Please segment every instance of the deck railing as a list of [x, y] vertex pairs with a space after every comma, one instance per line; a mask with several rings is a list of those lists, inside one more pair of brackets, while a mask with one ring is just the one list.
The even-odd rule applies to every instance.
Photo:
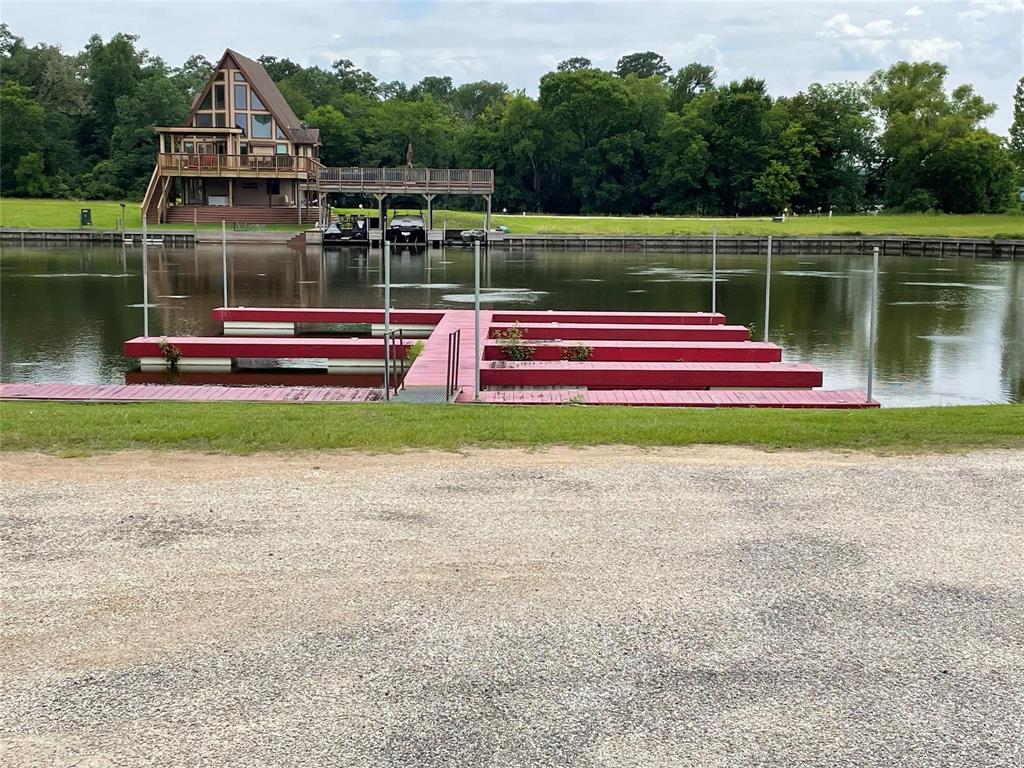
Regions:
[[323, 188], [357, 192], [389, 192], [399, 190], [444, 193], [459, 192], [481, 194], [493, 193], [494, 186], [493, 169], [441, 169], [423, 168], [325, 167], [320, 170], [319, 181]]
[[211, 154], [161, 153], [158, 156], [158, 165], [161, 172], [166, 174], [257, 175], [280, 176], [314, 175], [320, 165], [315, 159], [302, 156], [280, 154], [268, 155], [251, 154], [243, 155]]

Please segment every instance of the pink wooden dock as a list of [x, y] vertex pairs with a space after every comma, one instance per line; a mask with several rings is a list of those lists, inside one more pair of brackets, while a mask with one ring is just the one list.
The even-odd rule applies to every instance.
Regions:
[[[481, 401], [490, 404], [519, 405], [565, 405], [570, 404], [714, 408], [719, 407], [825, 409], [878, 408], [878, 401], [868, 401], [864, 390], [744, 390], [736, 391], [716, 390], [712, 391], [692, 390], [604, 390], [485, 391], [481, 395]], [[464, 395], [459, 398], [459, 402], [467, 402], [473, 399]]]
[[[524, 341], [545, 339], [550, 340], [581, 340], [696, 341], [745, 341], [749, 339], [749, 331], [745, 326], [717, 324], [686, 325], [680, 324], [662, 324], [642, 325], [634, 323], [620, 324], [586, 324], [553, 322], [549, 323], [518, 323]], [[493, 338], [512, 329], [514, 324], [494, 322], [491, 326], [489, 335]]]
[[381, 390], [368, 388], [277, 386], [273, 387], [203, 386], [156, 384], [95, 385], [90, 384], [0, 384], [0, 400], [48, 400], [90, 402], [137, 402], [160, 401], [217, 402], [269, 402], [312, 403], [369, 402], [381, 399]]
[[[753, 342], [709, 342], [614, 340], [565, 341], [561, 340], [534, 340], [529, 343], [534, 348], [533, 361], [557, 361], [581, 346], [589, 347], [591, 354], [588, 360], [596, 362], [780, 362], [782, 355], [782, 349], [773, 343]], [[484, 361], [505, 360], [501, 341], [488, 338], [484, 344]]]
[[[823, 373], [813, 365], [783, 362], [777, 345], [751, 341], [747, 327], [728, 324], [721, 313], [655, 313], [578, 311], [490, 310], [481, 312], [481, 403], [538, 404], [642, 405], [692, 407], [849, 408], [878, 407], [857, 390], [822, 391]], [[383, 309], [283, 308], [217, 308], [213, 316], [243, 332], [241, 336], [167, 339], [185, 355], [208, 358], [378, 358], [383, 348], [381, 339], [279, 337], [298, 331], [303, 324], [383, 324]], [[381, 399], [380, 387], [299, 386], [276, 374], [258, 374], [260, 386], [231, 386], [240, 380], [229, 374], [201, 373], [196, 385], [133, 383], [122, 385], [0, 384], [0, 398], [119, 402], [153, 400], [289, 402], [362, 402]], [[459, 330], [458, 402], [474, 401], [474, 313], [469, 310], [391, 310], [391, 323], [414, 328], [426, 337], [423, 350], [409, 368], [399, 399], [418, 403], [443, 400], [449, 376], [449, 335]], [[535, 346], [532, 360], [508, 360], [498, 338], [518, 324], [525, 344]], [[126, 356], [158, 357], [160, 338], [133, 339], [125, 344]], [[572, 347], [590, 347], [588, 360], [566, 360]], [[131, 373], [133, 382], [151, 381], [150, 374]], [[280, 382], [283, 386], [262, 386], [262, 382]], [[183, 371], [175, 381], [189, 381]]]
[[[355, 359], [383, 360], [384, 342], [382, 338], [328, 338], [256, 337], [137, 337], [124, 343], [124, 355], [129, 358], [162, 357], [161, 342], [175, 346], [182, 357], [273, 359], [298, 358]], [[407, 339], [402, 344], [395, 340], [394, 355], [404, 357], [413, 341]]]
[[561, 361], [512, 363], [490, 361], [481, 372], [481, 385], [485, 387], [585, 387], [589, 389], [649, 389], [758, 388], [811, 388], [822, 386], [823, 376], [821, 370], [811, 365], [798, 363], [736, 363], [568, 362]]

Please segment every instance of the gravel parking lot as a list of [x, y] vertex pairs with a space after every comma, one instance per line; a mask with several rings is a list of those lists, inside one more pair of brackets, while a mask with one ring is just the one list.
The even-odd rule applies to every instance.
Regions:
[[604, 448], [438, 454], [220, 457], [195, 454], [130, 453], [75, 459], [13, 454], [2, 455], [2, 682], [0, 764], [19, 766], [1024, 766], [1024, 453], [1000, 452], [938, 457], [887, 457], [706, 448], [649, 451]]

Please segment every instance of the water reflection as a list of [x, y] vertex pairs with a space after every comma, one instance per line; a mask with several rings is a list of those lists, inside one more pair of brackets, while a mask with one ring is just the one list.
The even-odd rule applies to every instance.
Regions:
[[[1024, 268], [1020, 263], [887, 257], [880, 276], [879, 333], [876, 394], [887, 405], [1024, 401]], [[0, 376], [3, 381], [122, 382], [129, 367], [120, 350], [124, 340], [142, 333], [140, 249], [4, 247], [0, 264], [0, 329], [2, 333]], [[655, 253], [495, 250], [484, 260], [482, 274], [485, 307], [635, 310], [707, 309], [710, 305], [710, 266], [706, 257]], [[828, 388], [861, 387], [865, 382], [870, 281], [869, 256], [806, 256], [774, 257], [770, 338], [784, 347], [786, 359], [820, 365]], [[299, 252], [285, 248], [231, 248], [226, 278], [229, 303], [252, 306], [379, 306], [384, 299], [380, 256], [356, 249]], [[208, 335], [220, 332], [209, 311], [222, 303], [225, 280], [218, 248], [150, 250], [151, 334]], [[472, 305], [473, 265], [469, 250], [443, 252], [403, 251], [392, 255], [392, 301], [396, 307], [468, 307]], [[734, 322], [755, 325], [757, 338], [763, 331], [764, 257], [730, 256], [719, 259], [718, 307]]]

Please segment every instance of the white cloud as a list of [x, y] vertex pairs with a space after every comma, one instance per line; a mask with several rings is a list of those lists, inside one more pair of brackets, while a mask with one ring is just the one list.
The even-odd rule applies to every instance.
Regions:
[[835, 15], [825, 22], [823, 26], [823, 34], [827, 37], [839, 39], [878, 38], [894, 35], [898, 31], [890, 19], [880, 19], [867, 22], [864, 26], [860, 27], [852, 23], [849, 14], [841, 13]]
[[950, 40], [939, 37], [925, 39], [905, 39], [900, 41], [900, 45], [912, 59], [921, 60], [947, 61], [963, 52], [964, 46], [960, 41]]
[[922, 16], [924, 12], [919, 6], [915, 5], [906, 11], [904, 15], [911, 18], [916, 17]]
[[958, 20], [963, 21], [968, 21], [976, 23], [981, 23], [992, 16], [1000, 16], [1007, 13], [1024, 11], [1024, 0], [969, 0], [970, 9], [958, 14]]

